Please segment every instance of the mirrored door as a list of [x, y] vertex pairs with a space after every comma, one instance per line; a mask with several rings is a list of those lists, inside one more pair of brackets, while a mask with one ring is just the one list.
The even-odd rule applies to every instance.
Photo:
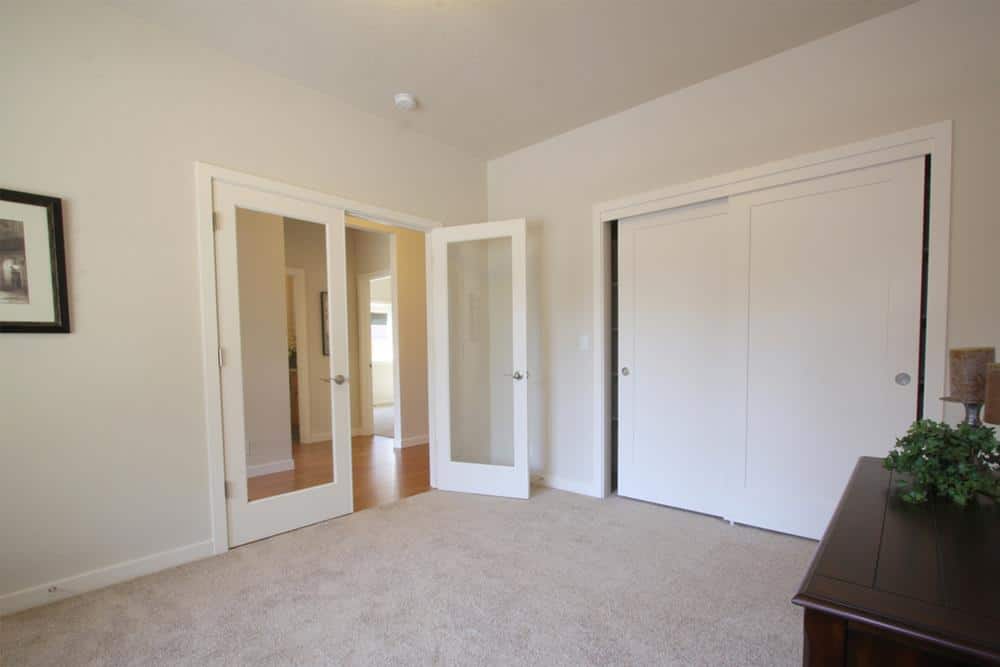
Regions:
[[435, 229], [432, 234], [434, 349], [435, 433], [435, 482], [439, 489], [526, 498], [530, 495], [527, 437], [527, 389], [531, 371], [526, 366], [526, 313], [525, 220], [514, 220]]
[[217, 184], [214, 193], [217, 220], [216, 251], [224, 435], [230, 547], [352, 512], [351, 454], [343, 211], [241, 187]]

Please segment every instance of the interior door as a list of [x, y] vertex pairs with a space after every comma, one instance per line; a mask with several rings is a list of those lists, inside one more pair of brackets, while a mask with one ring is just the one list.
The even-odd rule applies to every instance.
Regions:
[[734, 483], [742, 483], [742, 453], [745, 400], [745, 346], [747, 240], [745, 226], [731, 218], [725, 201], [653, 213], [620, 221], [618, 230], [619, 368], [618, 495], [715, 515], [725, 515]]
[[[348, 362], [344, 211], [238, 186], [216, 183], [213, 193], [216, 221], [216, 256], [224, 446], [230, 547], [239, 545], [353, 511]], [[309, 441], [292, 426], [290, 412], [292, 382], [305, 382], [311, 398]], [[307, 313], [292, 313], [285, 278], [287, 266], [304, 268]], [[291, 323], [305, 322], [305, 331]]]
[[748, 227], [750, 239], [747, 368], [746, 475], [731, 518], [744, 523], [814, 538], [821, 537], [859, 456], [884, 456], [917, 416], [924, 193], [924, 158], [916, 158], [745, 194], [730, 201], [731, 214]]
[[431, 231], [431, 315], [433, 322], [432, 384], [434, 393], [433, 468], [434, 483], [438, 489], [522, 498], [529, 498], [529, 469], [527, 431], [528, 407], [527, 392], [532, 370], [527, 368], [526, 227], [524, 219], [440, 228]]

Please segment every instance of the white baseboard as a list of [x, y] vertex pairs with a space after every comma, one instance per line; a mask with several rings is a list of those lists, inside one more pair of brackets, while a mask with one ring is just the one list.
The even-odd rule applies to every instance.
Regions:
[[173, 567], [213, 555], [213, 543], [209, 540], [157, 553], [12, 592], [0, 595], [0, 616], [53, 602]]
[[308, 444], [319, 442], [332, 440], [332, 434], [329, 432], [315, 432], [310, 434], [310, 436], [308, 440], [303, 439], [302, 442]]
[[406, 447], [429, 444], [429, 436], [426, 434], [421, 435], [409, 436], [401, 439], [401, 447], [405, 448]]
[[247, 466], [247, 474], [248, 478], [295, 469], [295, 464], [293, 459], [285, 459], [270, 462], [265, 464], [251, 465]]
[[537, 475], [532, 475], [532, 482], [545, 487], [590, 496], [594, 496], [593, 490], [590, 483], [551, 476], [545, 473]]
[[352, 437], [365, 436], [372, 435], [372, 432], [366, 430], [362, 427], [352, 427]]

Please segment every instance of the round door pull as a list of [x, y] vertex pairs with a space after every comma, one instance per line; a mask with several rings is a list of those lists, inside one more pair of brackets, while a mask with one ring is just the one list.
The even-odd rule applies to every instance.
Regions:
[[346, 376], [338, 374], [332, 378], [334, 383], [338, 385], [343, 385], [347, 380]]
[[905, 386], [909, 385], [911, 381], [911, 375], [905, 372], [901, 372], [896, 375], [894, 379], [896, 384], [900, 386]]
[[626, 376], [630, 375], [630, 369], [627, 367], [623, 367], [621, 370], [621, 375]]
[[519, 380], [523, 379], [523, 375], [520, 371], [516, 371], [512, 374], [512, 378], [515, 380]]

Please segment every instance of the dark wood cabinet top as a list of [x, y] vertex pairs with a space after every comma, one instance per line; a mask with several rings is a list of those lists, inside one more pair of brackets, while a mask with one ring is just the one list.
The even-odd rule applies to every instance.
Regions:
[[794, 602], [804, 607], [867, 624], [941, 647], [979, 662], [1000, 663], [1000, 506], [984, 497], [966, 508], [946, 501], [915, 506], [901, 501], [896, 474], [884, 469], [881, 458], [860, 458]]

